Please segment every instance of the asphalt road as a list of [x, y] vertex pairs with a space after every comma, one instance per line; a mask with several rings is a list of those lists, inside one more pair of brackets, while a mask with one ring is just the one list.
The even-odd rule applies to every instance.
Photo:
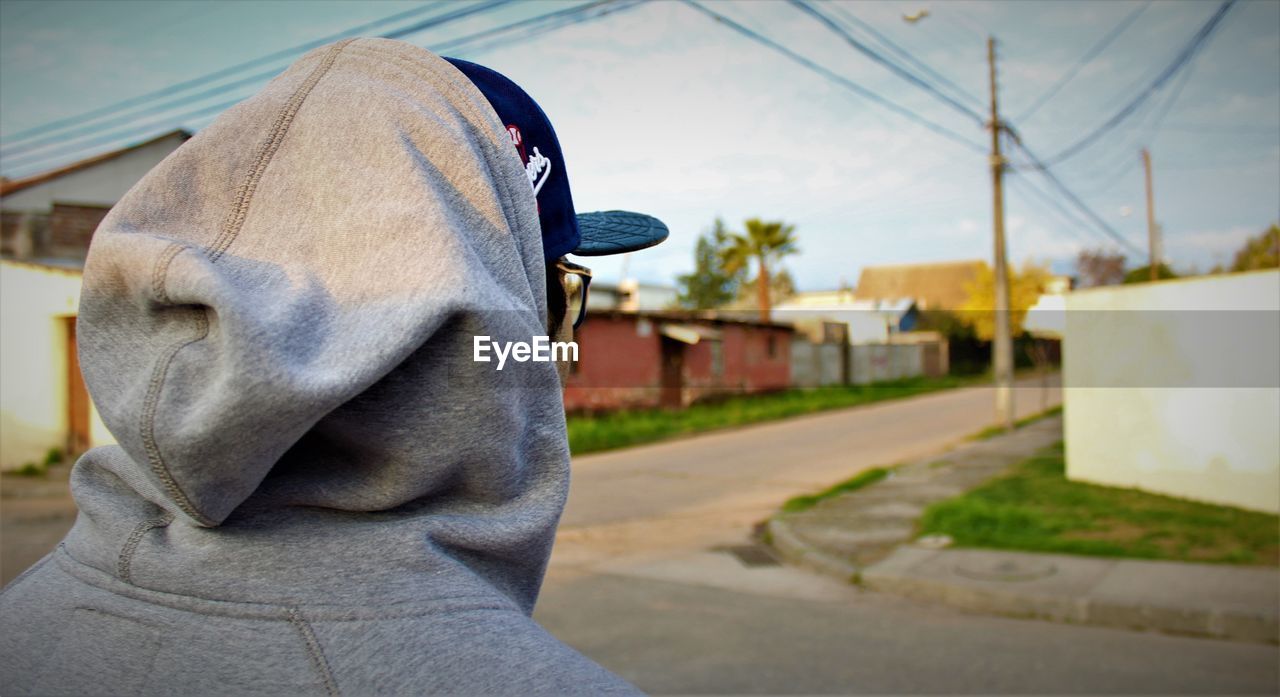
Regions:
[[[1178, 693], [1275, 694], [1280, 679], [1276, 647], [986, 617], [868, 592], [802, 570], [773, 565], [749, 566], [721, 548], [747, 544], [751, 527], [792, 495], [822, 488], [866, 468], [930, 455], [989, 424], [993, 394], [987, 387], [946, 392], [575, 459], [571, 494], [535, 617], [557, 636], [652, 694], [674, 694]], [[35, 497], [0, 501], [1, 572], [6, 581], [45, 553], [69, 527], [75, 510], [67, 497]], [[1043, 408], [1039, 388], [1017, 391], [1020, 415]], [[1056, 388], [1046, 395], [1050, 406], [1059, 400]]]
[[[883, 694], [968, 693], [1274, 694], [1280, 681], [1280, 656], [1275, 647], [972, 615], [939, 606], [876, 594], [798, 569], [744, 562], [731, 548], [749, 545], [751, 528], [792, 495], [818, 490], [870, 467], [930, 456], [991, 423], [993, 395], [989, 388], [974, 387], [575, 459], [571, 494], [535, 618], [558, 637], [652, 694]], [[1057, 388], [1045, 393], [1025, 382], [1015, 396], [1020, 416], [1060, 402]]]

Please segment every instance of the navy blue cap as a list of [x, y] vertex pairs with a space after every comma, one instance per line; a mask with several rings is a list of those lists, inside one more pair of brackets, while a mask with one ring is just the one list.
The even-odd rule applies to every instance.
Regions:
[[594, 256], [623, 253], [651, 247], [665, 240], [669, 234], [666, 225], [652, 216], [626, 211], [610, 211], [575, 214], [564, 160], [557, 137], [546, 115], [533, 99], [511, 80], [491, 69], [460, 59], [444, 58], [469, 78], [486, 98], [503, 123], [524, 165], [538, 204], [545, 260], [549, 261], [567, 254]]

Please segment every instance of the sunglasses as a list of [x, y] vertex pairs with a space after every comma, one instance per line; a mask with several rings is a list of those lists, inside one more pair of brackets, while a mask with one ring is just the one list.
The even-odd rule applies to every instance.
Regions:
[[556, 268], [562, 273], [567, 303], [566, 316], [571, 316], [575, 318], [572, 325], [575, 330], [579, 327], [585, 318], [586, 311], [588, 290], [593, 275], [589, 268], [572, 263], [562, 258], [556, 262]]

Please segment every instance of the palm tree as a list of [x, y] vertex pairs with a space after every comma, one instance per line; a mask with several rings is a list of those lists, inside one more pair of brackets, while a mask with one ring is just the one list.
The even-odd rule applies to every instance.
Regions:
[[783, 257], [798, 252], [794, 235], [794, 225], [787, 225], [780, 221], [763, 221], [758, 218], [745, 220], [745, 234], [731, 233], [728, 238], [728, 245], [721, 251], [721, 262], [725, 272], [732, 275], [746, 267], [753, 258], [760, 268], [757, 277], [758, 300], [761, 321], [770, 322], [769, 266]]

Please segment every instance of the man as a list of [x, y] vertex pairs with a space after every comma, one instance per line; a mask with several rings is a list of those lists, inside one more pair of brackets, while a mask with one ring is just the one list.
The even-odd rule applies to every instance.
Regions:
[[4, 694], [539, 694], [634, 692], [634, 687], [548, 635], [530, 619], [568, 488], [569, 462], [559, 378], [552, 363], [527, 361], [504, 368], [473, 359], [476, 335], [509, 342], [551, 333], [563, 338], [580, 316], [556, 282], [583, 275], [563, 255], [622, 252], [660, 243], [667, 229], [651, 217], [622, 213], [575, 215], [560, 149], [541, 109], [508, 79], [471, 63], [447, 61], [405, 42], [363, 37], [316, 48], [176, 150], [127, 193], [98, 228], [85, 268], [78, 332], [81, 365], [89, 391], [119, 445], [91, 449], [75, 464], [71, 486], [81, 513], [64, 542], [0, 594], [0, 667]]

